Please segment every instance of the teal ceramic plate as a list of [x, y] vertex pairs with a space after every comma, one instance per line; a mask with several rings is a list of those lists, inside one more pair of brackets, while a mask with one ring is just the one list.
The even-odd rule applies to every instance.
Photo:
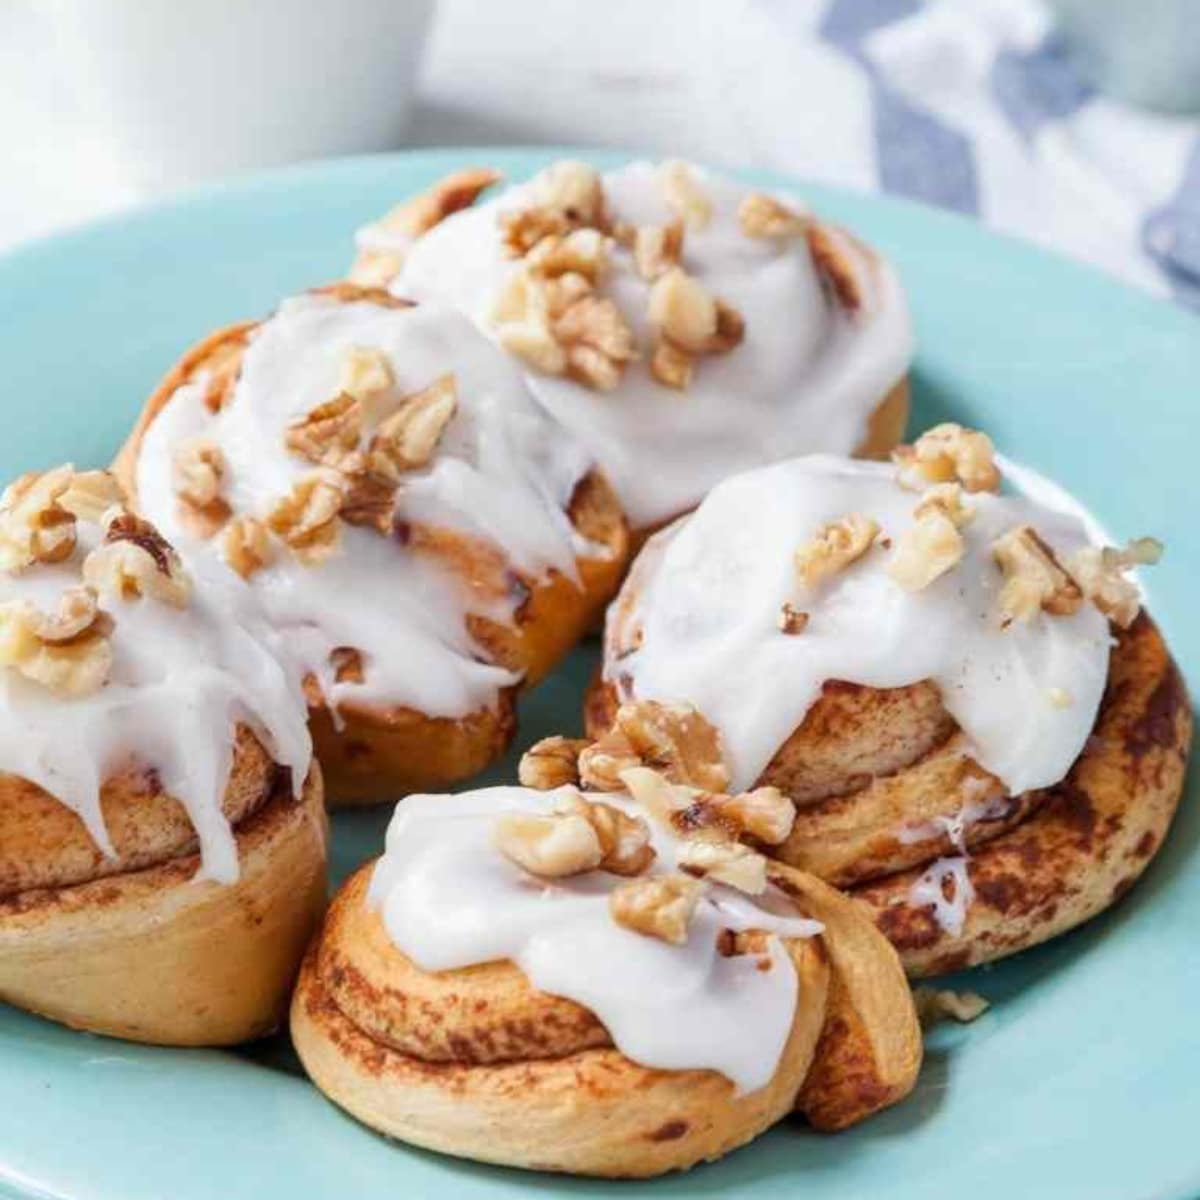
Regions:
[[[193, 1200], [216, 1197], [293, 1200], [493, 1197], [544, 1194], [918, 1199], [966, 1194], [974, 1200], [1193, 1200], [1200, 1192], [1200, 951], [1200, 829], [1194, 784], [1166, 847], [1139, 887], [1113, 911], [1071, 936], [976, 975], [971, 984], [994, 1001], [992, 1010], [973, 1026], [935, 1031], [917, 1091], [906, 1103], [851, 1132], [828, 1138], [788, 1124], [716, 1165], [661, 1182], [617, 1186], [482, 1167], [390, 1144], [352, 1122], [307, 1084], [283, 1037], [240, 1053], [155, 1050], [77, 1034], [16, 1012], [0, 1011], [0, 1194], [90, 1200]], [[1190, 589], [1200, 583], [1200, 471], [1195, 460], [1200, 321], [1078, 267], [927, 210], [759, 177], [758, 183], [797, 187], [820, 210], [854, 226], [894, 258], [911, 295], [919, 332], [915, 424], [952, 417], [987, 428], [1006, 452], [1063, 481], [1120, 536], [1153, 532], [1168, 543], [1167, 559], [1152, 577], [1154, 607], [1189, 678], [1200, 679], [1200, 626]], [[158, 376], [188, 344], [213, 327], [268, 311], [282, 294], [337, 277], [349, 259], [353, 229], [401, 197], [468, 161], [493, 162], [520, 178], [553, 156], [545, 151], [436, 152], [324, 164], [246, 179], [26, 247], [0, 261], [0, 378], [4, 391], [0, 475], [67, 460], [90, 465], [107, 461]], [[526, 704], [521, 741], [575, 728], [590, 654], [586, 649]], [[379, 847], [383, 815], [338, 817], [334, 850], [338, 875]]]

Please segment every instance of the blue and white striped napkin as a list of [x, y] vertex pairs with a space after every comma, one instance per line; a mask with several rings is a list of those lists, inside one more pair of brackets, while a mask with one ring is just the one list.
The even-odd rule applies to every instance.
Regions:
[[742, 104], [762, 103], [769, 85], [775, 110], [788, 115], [766, 131], [758, 121], [757, 140], [774, 165], [811, 177], [891, 192], [978, 217], [987, 224], [1077, 257], [1163, 296], [1200, 308], [1200, 120], [1141, 111], [1099, 95], [1074, 67], [1041, 0], [757, 0], [761, 10], [784, 34], [772, 66], [773, 82], [754, 84]]

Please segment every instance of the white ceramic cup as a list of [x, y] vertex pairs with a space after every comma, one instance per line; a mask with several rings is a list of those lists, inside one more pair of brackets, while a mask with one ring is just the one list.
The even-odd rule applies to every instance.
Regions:
[[383, 149], [398, 145], [408, 111], [434, 0], [47, 0], [45, 14], [52, 19], [61, 61], [80, 88], [101, 136], [107, 137], [133, 183], [147, 191], [177, 186], [232, 171], [328, 155]]

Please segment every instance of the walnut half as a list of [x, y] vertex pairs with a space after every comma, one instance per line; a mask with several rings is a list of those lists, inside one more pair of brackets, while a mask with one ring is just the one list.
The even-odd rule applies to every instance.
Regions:
[[83, 561], [82, 574], [85, 583], [101, 594], [129, 600], [150, 598], [177, 608], [186, 607], [190, 595], [191, 581], [174, 549], [150, 522], [127, 512], [121, 512], [109, 521], [103, 543], [91, 551]]
[[0, 605], [0, 664], [62, 695], [77, 697], [93, 694], [107, 682], [114, 661], [110, 638], [112, 622], [97, 606], [95, 591], [77, 586], [63, 593], [56, 614], [46, 614], [28, 602], [14, 601]]

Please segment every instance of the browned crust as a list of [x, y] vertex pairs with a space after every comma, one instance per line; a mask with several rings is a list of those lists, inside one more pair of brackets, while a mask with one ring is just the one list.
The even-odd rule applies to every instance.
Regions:
[[1084, 922], [1115, 902], [1134, 884], [1164, 840], [1181, 795], [1192, 731], [1191, 707], [1183, 680], [1156, 626], [1144, 613], [1129, 631], [1122, 632], [1111, 661], [1109, 683], [1093, 737], [1064, 782], [1044, 792], [1034, 815], [978, 850], [968, 863], [975, 895], [960, 936], [952, 936], [937, 925], [930, 906], [912, 905], [907, 896], [920, 871], [907, 871], [855, 889], [856, 898], [868, 906], [914, 976], [934, 975], [1002, 957], [1042, 942]]
[[[425, 526], [407, 526], [399, 531], [415, 552], [436, 556], [471, 586], [481, 586], [518, 600], [514, 623], [506, 625], [477, 618], [470, 620], [472, 634], [495, 662], [523, 675], [523, 686], [532, 686], [550, 670], [596, 620], [620, 582], [628, 556], [628, 531], [618, 500], [603, 475], [593, 470], [578, 483], [567, 511], [576, 528], [597, 550], [576, 560], [580, 586], [554, 570], [532, 580], [509, 570], [491, 546], [453, 531]], [[481, 709], [458, 720], [430, 717], [409, 708], [342, 702], [337, 727], [318, 692], [310, 686], [310, 723], [331, 804], [361, 805], [384, 802], [412, 790], [441, 790], [476, 774], [504, 752], [515, 730], [515, 699], [511, 692], [502, 693], [494, 707]], [[146, 430], [177, 389], [218, 360], [233, 379], [254, 322], [219, 330], [186, 353], [152, 394], [113, 468], [134, 505], [137, 455]], [[399, 308], [410, 305], [382, 290], [343, 282], [317, 290], [346, 302], [364, 300]]]
[[240, 875], [233, 885], [197, 880], [198, 854], [185, 854], [147, 868], [71, 886], [23, 891], [0, 899], [0, 999], [77, 1028], [130, 1040], [173, 1045], [229, 1045], [262, 1035], [279, 1024], [303, 949], [324, 906], [327, 831], [319, 769], [314, 765], [299, 803], [281, 778], [269, 799], [236, 828]]
[[[103, 819], [115, 852], [110, 859], [99, 849], [76, 814], [39, 786], [13, 774], [0, 775], [0, 898], [35, 888], [66, 886], [143, 868], [196, 850], [195, 830], [182, 804], [165, 792], [155, 769], [133, 763], [103, 782], [100, 798]], [[275, 784], [277, 768], [259, 741], [246, 726], [237, 727], [233, 761], [221, 807], [227, 819], [236, 826], [267, 801]]]

